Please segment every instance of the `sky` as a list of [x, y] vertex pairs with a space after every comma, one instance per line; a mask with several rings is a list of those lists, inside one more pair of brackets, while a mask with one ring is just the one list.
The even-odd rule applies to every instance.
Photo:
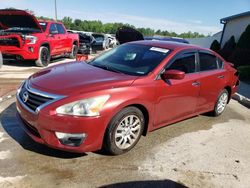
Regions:
[[[220, 19], [229, 16], [248, 11], [250, 11], [250, 0], [57, 0], [57, 5], [58, 19], [62, 19], [63, 17], [68, 16], [74, 19], [78, 18], [84, 20], [99, 20], [104, 23], [111, 22], [117, 22], [128, 23], [138, 27], [148, 27], [156, 30], [161, 29], [175, 32], [179, 34], [183, 32], [189, 32], [187, 31], [198, 32], [204, 34], [213, 34], [222, 30], [223, 26], [220, 22]], [[29, 9], [34, 11], [36, 15], [55, 18], [55, 8], [54, 4], [55, 0], [0, 0], [0, 9], [11, 7], [22, 9]]]

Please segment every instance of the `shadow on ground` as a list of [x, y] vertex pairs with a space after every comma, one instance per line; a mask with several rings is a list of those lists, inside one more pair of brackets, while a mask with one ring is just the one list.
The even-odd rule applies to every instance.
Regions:
[[34, 142], [24, 131], [19, 125], [17, 120], [16, 115], [15, 103], [13, 103], [3, 111], [0, 115], [0, 123], [7, 134], [11, 137], [17, 142], [25, 149], [34, 152], [44, 155], [50, 156], [58, 158], [63, 158], [65, 159], [82, 157], [88, 155], [84, 153], [81, 154], [62, 151], [50, 148], [44, 145]]
[[101, 186], [101, 188], [128, 188], [126, 187], [133, 188], [151, 188], [155, 187], [160, 188], [187, 188], [186, 186], [180, 183], [175, 182], [171, 180], [162, 180], [158, 181], [139, 181], [129, 182], [113, 184], [109, 185]]
[[250, 84], [246, 83], [241, 81], [237, 92], [241, 95], [249, 99], [250, 99]]

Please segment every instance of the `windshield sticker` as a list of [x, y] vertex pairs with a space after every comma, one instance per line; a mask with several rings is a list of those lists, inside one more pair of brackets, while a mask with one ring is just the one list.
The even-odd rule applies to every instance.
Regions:
[[38, 23], [43, 26], [45, 26], [47, 24], [43, 22]]
[[144, 74], [144, 72], [138, 71], [135, 72], [139, 74]]
[[156, 47], [151, 47], [150, 49], [151, 51], [155, 51], [164, 53], [168, 53], [169, 51], [169, 49], [160, 48]]

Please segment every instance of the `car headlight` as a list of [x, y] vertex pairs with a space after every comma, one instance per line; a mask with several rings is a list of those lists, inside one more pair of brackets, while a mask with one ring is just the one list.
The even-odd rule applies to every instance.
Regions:
[[98, 116], [100, 111], [104, 105], [110, 97], [109, 95], [102, 95], [104, 96], [99, 96], [91, 98], [80, 100], [61, 106], [56, 109], [57, 114], [71, 115], [76, 116]]
[[37, 37], [28, 35], [29, 36], [25, 36], [25, 41], [26, 39], [27, 44], [35, 44], [37, 40]]

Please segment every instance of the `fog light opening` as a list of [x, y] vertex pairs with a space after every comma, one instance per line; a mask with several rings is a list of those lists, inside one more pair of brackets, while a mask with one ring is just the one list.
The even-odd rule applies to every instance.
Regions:
[[61, 144], [68, 146], [72, 146], [76, 147], [82, 144], [86, 137], [86, 134], [85, 133], [81, 133], [73, 134], [69, 133], [55, 132], [56, 137], [58, 138]]
[[29, 51], [33, 53], [34, 52], [34, 48], [32, 47], [27, 48], [29, 49]]

